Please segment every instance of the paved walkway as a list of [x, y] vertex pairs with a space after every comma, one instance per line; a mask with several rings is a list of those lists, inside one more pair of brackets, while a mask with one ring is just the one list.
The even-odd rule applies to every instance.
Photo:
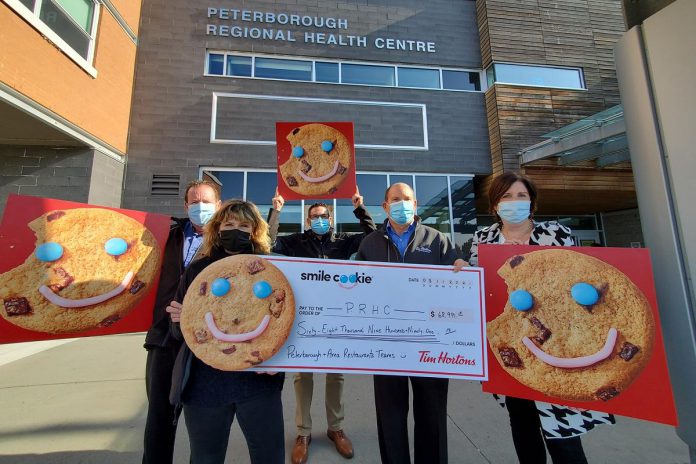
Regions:
[[[84, 463], [135, 464], [140, 462], [146, 405], [143, 376], [145, 360], [142, 335], [122, 335], [78, 340], [0, 346], [0, 464], [69, 464]], [[505, 412], [474, 382], [454, 381], [449, 384], [449, 450], [451, 463], [515, 463]], [[584, 440], [586, 452], [591, 463], [688, 463], [688, 448], [677, 437], [672, 427], [619, 417], [619, 424], [614, 427], [604, 426], [588, 434]], [[345, 385], [346, 418], [345, 429], [354, 442], [356, 454], [351, 463], [379, 463], [371, 380], [369, 376], [348, 376]], [[318, 375], [314, 406], [315, 433], [310, 452], [310, 463], [334, 464], [348, 462], [337, 454], [325, 435], [325, 420], [323, 412], [323, 382]], [[287, 455], [294, 441], [294, 393], [291, 381], [286, 381], [284, 392]], [[242, 464], [250, 462], [239, 428], [234, 425], [226, 463]], [[176, 463], [188, 463], [188, 443], [182, 420], [176, 447]]]

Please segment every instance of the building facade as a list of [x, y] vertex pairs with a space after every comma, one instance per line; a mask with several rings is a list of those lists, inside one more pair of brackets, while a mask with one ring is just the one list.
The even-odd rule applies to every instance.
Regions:
[[[275, 121], [349, 121], [354, 122], [358, 186], [376, 220], [386, 219], [380, 206], [388, 183], [406, 181], [416, 189], [421, 218], [464, 244], [475, 229], [473, 177], [491, 173], [488, 137], [475, 2], [463, 0], [435, 0], [425, 5], [415, 0], [322, 2], [310, 1], [247, 2], [239, 0], [216, 2], [170, 2], [150, 0], [144, 2], [130, 138], [128, 172], [123, 200], [124, 207], [181, 214], [181, 190], [191, 179], [208, 177], [222, 184], [223, 197], [242, 197], [257, 203], [265, 214], [276, 187]], [[301, 202], [287, 202], [281, 217], [281, 232], [301, 231], [304, 213]], [[337, 230], [358, 230], [349, 199], [335, 201]]]
[[125, 165], [136, 52], [137, 34], [140, 18], [140, 3], [121, 0], [102, 2], [91, 0], [68, 1], [60, 0], [1, 0], [0, 5], [0, 41], [4, 44], [0, 56], [0, 213], [4, 208], [7, 196], [12, 193], [51, 197], [111, 206], [120, 206]]

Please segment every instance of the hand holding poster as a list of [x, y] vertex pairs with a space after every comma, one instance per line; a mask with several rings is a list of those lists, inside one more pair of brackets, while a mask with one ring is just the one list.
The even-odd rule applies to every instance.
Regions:
[[142, 331], [149, 327], [160, 267], [160, 260], [169, 224], [169, 217], [134, 211], [121, 210], [50, 199], [11, 195], [7, 204], [0, 233], [3, 260], [0, 266], [0, 297], [3, 305], [0, 311], [0, 343]]
[[[492, 362], [490, 380], [484, 384], [484, 391], [636, 417], [676, 425], [676, 417], [665, 359], [648, 250], [595, 248], [575, 248], [481, 245], [479, 249], [479, 263], [487, 269], [486, 276], [488, 319], [487, 329]], [[646, 396], [654, 401], [645, 402]]]
[[277, 172], [279, 193], [286, 199], [316, 199], [349, 198], [356, 192], [356, 181], [353, 124], [349, 122], [326, 122], [318, 123], [296, 122], [277, 122], [276, 127], [277, 161], [278, 167]]

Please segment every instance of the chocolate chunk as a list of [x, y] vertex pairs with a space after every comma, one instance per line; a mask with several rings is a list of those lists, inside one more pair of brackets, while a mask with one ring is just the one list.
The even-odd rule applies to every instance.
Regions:
[[121, 319], [122, 318], [118, 315], [113, 315], [108, 317], [101, 321], [98, 325], [101, 327], [108, 327], [112, 325]]
[[337, 171], [338, 174], [341, 175], [345, 173], [347, 169], [347, 168], [342, 165], [339, 163]]
[[610, 387], [605, 387], [601, 388], [595, 393], [598, 398], [603, 401], [607, 401], [615, 397], [620, 393], [619, 390], [612, 386], [608, 386]]
[[249, 274], [253, 275], [264, 270], [266, 268], [265, 267], [260, 259], [257, 259], [247, 263], [247, 269], [249, 273]]
[[253, 365], [257, 365], [263, 362], [264, 361], [260, 358], [256, 360], [245, 360], [245, 362], [253, 366]]
[[510, 267], [513, 268], [514, 268], [520, 264], [524, 259], [525, 258], [521, 255], [515, 255], [510, 261]]
[[145, 283], [137, 279], [135, 279], [131, 285], [129, 291], [131, 294], [135, 294], [145, 286]]
[[336, 187], [332, 187], [332, 188], [328, 190], [329, 195], [330, 194], [335, 193], [338, 189]]
[[236, 318], [232, 321], [234, 325], [238, 325], [240, 321], [238, 320], [240, 319]]
[[626, 361], [630, 361], [640, 350], [639, 347], [628, 342], [624, 342], [622, 346], [620, 351], [619, 356]]
[[68, 286], [74, 281], [74, 277], [72, 276], [66, 271], [62, 267], [58, 267], [53, 269], [54, 273], [58, 276], [59, 280], [57, 283], [51, 284], [47, 286], [55, 293], [60, 291]]
[[301, 162], [302, 166], [301, 171], [305, 173], [308, 173], [312, 168], [312, 166], [304, 159], [302, 159]]
[[31, 307], [26, 297], [14, 297], [13, 298], [5, 299], [3, 300], [5, 309], [8, 316], [15, 316], [29, 314], [33, 312]]
[[519, 356], [514, 348], [510, 347], [499, 347], [499, 353], [506, 367], [514, 367], [512, 368], [523, 367], [522, 362]]
[[295, 128], [294, 130], [293, 128], [292, 134], [295, 135], [300, 131], [300, 128]]
[[206, 281], [202, 281], [199, 288], [199, 295], [203, 296], [204, 295], [206, 294], [207, 288], [207, 283]]
[[552, 332], [541, 323], [535, 316], [530, 319], [531, 324], [539, 330], [537, 334], [533, 339], [540, 345], [549, 339], [552, 334]]
[[259, 357], [260, 353], [259, 351], [252, 351], [250, 354], [255, 357]]
[[209, 340], [210, 336], [208, 331], [207, 330], [203, 328], [199, 328], [194, 331], [194, 335], [196, 342], [201, 343], [203, 343]]
[[57, 219], [65, 215], [66, 214], [65, 211], [54, 211], [47, 216], [47, 221], [49, 222]]
[[284, 308], [284, 303], [286, 295], [284, 289], [275, 289], [271, 294], [269, 311], [275, 318], [279, 318], [281, 313]]
[[297, 186], [298, 186], [298, 183], [294, 176], [287, 176], [286, 179], [287, 184], [292, 187]]
[[236, 345], [231, 345], [233, 346], [224, 349], [221, 351], [225, 354], [231, 354], [235, 352], [236, 350]]

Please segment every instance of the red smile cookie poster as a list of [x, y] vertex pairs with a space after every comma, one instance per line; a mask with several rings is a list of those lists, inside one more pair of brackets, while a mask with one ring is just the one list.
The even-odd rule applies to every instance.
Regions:
[[164, 215], [104, 207], [46, 198], [12, 195], [8, 199], [0, 229], [0, 303], [0, 343], [7, 343], [137, 332], [147, 330], [150, 325], [159, 276], [161, 259], [168, 233], [170, 218]]
[[349, 122], [276, 122], [277, 167], [278, 191], [287, 200], [314, 199], [351, 198], [356, 191], [356, 174], [353, 124]]
[[479, 265], [485, 269], [489, 381], [484, 383], [484, 391], [578, 408], [605, 412], [673, 425], [678, 424], [666, 361], [648, 249], [479, 245]]

